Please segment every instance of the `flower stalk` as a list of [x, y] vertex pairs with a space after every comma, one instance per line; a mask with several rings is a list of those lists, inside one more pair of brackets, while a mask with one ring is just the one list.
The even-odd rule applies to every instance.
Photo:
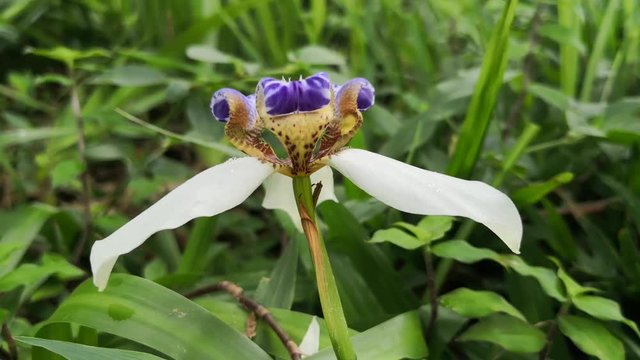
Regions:
[[317, 284], [321, 305], [334, 351], [339, 360], [352, 360], [357, 358], [352, 346], [346, 321], [342, 307], [336, 283], [323, 239], [317, 225], [315, 213], [315, 203], [309, 176], [293, 177], [293, 189], [301, 219], [303, 230], [308, 242], [315, 271]]

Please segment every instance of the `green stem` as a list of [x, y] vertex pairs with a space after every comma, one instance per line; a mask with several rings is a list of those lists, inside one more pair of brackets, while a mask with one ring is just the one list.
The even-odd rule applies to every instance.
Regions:
[[315, 205], [312, 192], [310, 176], [293, 177], [293, 189], [301, 219], [304, 232], [309, 244], [312, 260], [314, 265], [319, 296], [324, 316], [333, 348], [339, 360], [352, 360], [356, 358], [349, 336], [349, 332], [340, 299], [336, 283], [323, 239], [317, 225], [315, 213]]

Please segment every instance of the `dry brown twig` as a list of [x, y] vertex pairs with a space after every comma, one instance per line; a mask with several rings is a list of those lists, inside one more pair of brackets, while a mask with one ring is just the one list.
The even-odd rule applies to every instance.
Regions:
[[[184, 295], [190, 299], [218, 291], [224, 291], [230, 295], [246, 308], [269, 325], [281, 341], [289, 353], [292, 360], [301, 360], [301, 354], [296, 343], [292, 340], [281, 326], [277, 322], [268, 309], [245, 295], [243, 289], [236, 284], [228, 281], [222, 281], [222, 282], [194, 290]], [[247, 321], [247, 335], [249, 338], [251, 334], [255, 335], [255, 329], [249, 317]], [[255, 323], [255, 317], [253, 322]]]

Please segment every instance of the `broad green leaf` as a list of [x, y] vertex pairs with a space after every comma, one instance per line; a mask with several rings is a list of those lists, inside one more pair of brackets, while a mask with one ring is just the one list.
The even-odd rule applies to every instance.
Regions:
[[541, 286], [545, 293], [550, 296], [561, 302], [563, 302], [567, 300], [563, 290], [562, 284], [557, 275], [551, 270], [543, 267], [533, 266], [528, 264], [518, 256], [510, 255], [501, 255], [498, 261], [512, 269], [517, 273], [523, 276], [530, 276], [535, 278]]
[[570, 338], [573, 343], [584, 352], [603, 360], [621, 360], [625, 358], [624, 348], [620, 340], [613, 335], [610, 331], [597, 321], [591, 319], [570, 315], [566, 315], [559, 318], [559, 327], [563, 334]]
[[275, 307], [285, 309], [289, 309], [292, 307], [295, 293], [295, 284], [297, 272], [299, 253], [297, 241], [289, 241], [289, 242], [284, 252], [277, 262], [269, 278], [265, 279], [267, 281], [261, 282], [255, 294], [255, 300], [265, 307]]
[[12, 217], [13, 221], [9, 224], [0, 224], [6, 230], [0, 240], [0, 277], [13, 270], [40, 231], [41, 228], [50, 217], [58, 211], [49, 205], [35, 204], [17, 211]]
[[543, 347], [545, 343], [545, 335], [542, 331], [522, 320], [508, 315], [494, 315], [482, 319], [467, 330], [458, 339], [462, 341], [482, 341], [496, 344], [511, 352], [524, 353], [531, 353], [540, 351]]
[[349, 327], [359, 330], [365, 330], [391, 317], [385, 310], [381, 303], [363, 277], [356, 269], [349, 257], [343, 254], [334, 254], [331, 257], [331, 262], [334, 272], [344, 313]]
[[90, 280], [83, 283], [63, 302], [46, 323], [65, 322], [79, 324], [138, 342], [176, 359], [232, 358], [237, 359], [269, 359], [270, 357], [251, 341], [199, 306], [178, 294], [148, 280], [124, 274], [112, 274], [107, 290], [99, 293]]
[[[376, 360], [399, 359], [422, 359], [428, 355], [428, 351], [423, 337], [422, 328], [418, 314], [415, 310], [397, 316], [385, 322], [352, 337], [353, 345], [359, 359]], [[335, 359], [336, 357], [331, 349], [325, 349], [314, 355], [306, 358], [309, 360], [316, 360]]]
[[211, 246], [214, 239], [214, 233], [218, 219], [218, 217], [205, 217], [196, 219], [193, 227], [189, 235], [186, 247], [180, 259], [178, 267], [178, 273], [201, 273], [206, 269], [208, 257], [207, 253]]
[[373, 243], [389, 242], [405, 249], [411, 250], [416, 249], [426, 244], [426, 242], [422, 241], [415, 236], [411, 235], [404, 231], [397, 228], [390, 228], [376, 231], [368, 242]]
[[451, 241], [440, 242], [432, 247], [432, 252], [437, 256], [444, 258], [453, 259], [457, 261], [469, 264], [484, 260], [491, 260], [496, 258], [499, 255], [490, 249], [478, 248], [473, 246], [464, 240], [449, 240]]
[[166, 75], [163, 73], [150, 67], [141, 65], [126, 65], [120, 67], [114, 68], [106, 71], [94, 79], [95, 82], [100, 83], [106, 83], [121, 86], [146, 86], [162, 84], [167, 81]]
[[163, 358], [150, 354], [141, 352], [126, 350], [103, 348], [68, 342], [55, 340], [42, 339], [33, 337], [17, 336], [14, 338], [19, 342], [36, 347], [41, 347], [53, 352], [64, 357], [68, 360], [84, 360], [88, 359], [95, 360], [160, 360]]
[[623, 316], [619, 303], [609, 299], [601, 297], [589, 295], [578, 295], [572, 299], [573, 304], [579, 309], [596, 318], [603, 320], [608, 320], [621, 322], [629, 326], [640, 337], [640, 332], [637, 325], [632, 321]]
[[346, 254], [359, 274], [363, 278], [375, 297], [383, 306], [387, 313], [399, 313], [417, 307], [417, 299], [403, 284], [399, 275], [393, 268], [387, 255], [377, 245], [365, 243], [369, 237], [368, 233], [356, 219], [348, 211], [343, 205], [329, 201], [321, 203], [318, 208], [323, 220], [328, 226], [327, 247], [330, 253], [341, 253]]
[[520, 319], [526, 321], [523, 315], [500, 295], [490, 291], [477, 291], [466, 288], [459, 288], [440, 297], [440, 303], [445, 307], [463, 316], [472, 318], [483, 317], [500, 312], [505, 313]]

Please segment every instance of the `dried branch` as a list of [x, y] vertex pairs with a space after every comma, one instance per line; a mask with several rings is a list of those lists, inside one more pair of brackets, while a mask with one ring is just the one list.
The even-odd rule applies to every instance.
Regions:
[[[238, 285], [228, 281], [222, 281], [222, 282], [195, 290], [185, 294], [185, 297], [192, 299], [213, 292], [220, 291], [224, 291], [228, 293], [248, 310], [255, 314], [269, 325], [287, 349], [292, 360], [301, 360], [301, 354], [294, 341], [290, 339], [288, 335], [282, 327], [277, 322], [268, 309], [263, 306], [252, 299], [244, 295], [244, 290]], [[249, 327], [252, 325], [248, 323]]]

